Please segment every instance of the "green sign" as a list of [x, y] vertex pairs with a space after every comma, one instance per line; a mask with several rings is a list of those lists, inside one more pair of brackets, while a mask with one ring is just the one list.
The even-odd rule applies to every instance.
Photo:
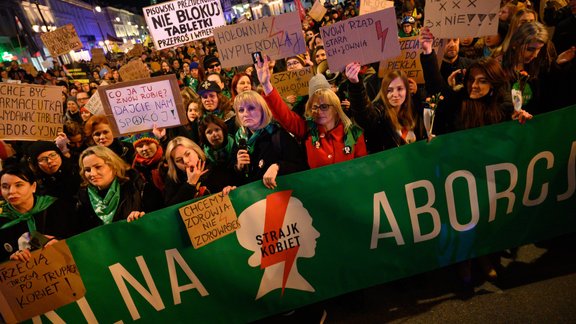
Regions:
[[[43, 322], [61, 320], [72, 323], [95, 320], [106, 323], [137, 320], [148, 323], [167, 322], [246, 322], [367, 287], [445, 266], [452, 263], [527, 243], [545, 239], [576, 230], [576, 134], [573, 123], [576, 119], [576, 106], [537, 117], [523, 125], [511, 122], [438, 137], [430, 143], [419, 142], [352, 161], [278, 178], [278, 190], [267, 190], [260, 181], [241, 187], [229, 194], [241, 228], [197, 249], [193, 248], [178, 210], [183, 204], [152, 213], [135, 222], [107, 225], [69, 239], [69, 245], [87, 290], [85, 298], [40, 317]], [[218, 211], [196, 209], [210, 234], [211, 219], [219, 216]], [[213, 232], [230, 230], [218, 225]]]

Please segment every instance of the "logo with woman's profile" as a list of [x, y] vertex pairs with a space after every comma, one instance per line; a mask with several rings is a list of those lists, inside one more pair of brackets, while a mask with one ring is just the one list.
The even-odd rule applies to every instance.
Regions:
[[259, 266], [264, 272], [255, 300], [260, 298], [273, 290], [281, 288], [283, 295], [286, 288], [314, 292], [314, 288], [298, 271], [296, 259], [300, 257], [312, 258], [315, 254], [316, 240], [321, 234], [312, 226], [312, 218], [299, 199], [291, 197], [292, 190], [274, 193], [246, 208], [240, 215], [238, 219], [241, 226], [236, 232], [239, 243], [246, 249], [255, 252], [248, 258], [248, 264], [253, 267]]

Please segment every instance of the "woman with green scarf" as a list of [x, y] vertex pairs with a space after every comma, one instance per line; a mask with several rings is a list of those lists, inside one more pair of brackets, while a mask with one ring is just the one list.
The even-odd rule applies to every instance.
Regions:
[[351, 121], [342, 110], [340, 100], [323, 75], [318, 74], [309, 80], [309, 98], [306, 104], [305, 117], [300, 116], [289, 108], [283, 101], [278, 92], [271, 83], [270, 79], [271, 75], [267, 66], [269, 58], [264, 55], [264, 60], [256, 65], [258, 77], [265, 93], [264, 97], [274, 117], [284, 128], [298, 139], [304, 141], [306, 149], [308, 164], [310, 168], [316, 168], [368, 155], [362, 129]]
[[0, 244], [2, 244], [0, 255], [0, 262], [5, 261], [9, 258], [13, 260], [28, 261], [31, 256], [30, 251], [50, 245], [60, 239], [65, 238], [77, 233], [76, 218], [74, 207], [69, 201], [47, 196], [36, 195], [37, 184], [33, 173], [26, 165], [18, 164], [12, 164], [6, 166], [0, 173], [1, 192], [4, 202], [0, 202]]
[[241, 184], [256, 181], [261, 179], [267, 188], [272, 189], [277, 186], [276, 177], [307, 169], [304, 152], [297, 140], [280, 126], [272, 122], [272, 112], [263, 97], [255, 91], [250, 90], [241, 93], [235, 98], [234, 107], [236, 114], [237, 123], [241, 126], [236, 133], [235, 139], [238, 149], [234, 168], [241, 178]]
[[135, 170], [111, 150], [104, 146], [92, 146], [82, 152], [79, 160], [81, 177], [83, 182], [79, 195], [79, 213], [82, 217], [81, 224], [82, 229], [87, 230], [99, 226], [122, 220], [133, 221], [143, 216], [146, 212], [150, 212], [162, 208], [163, 204], [160, 193], [152, 183], [146, 182], [143, 176]]

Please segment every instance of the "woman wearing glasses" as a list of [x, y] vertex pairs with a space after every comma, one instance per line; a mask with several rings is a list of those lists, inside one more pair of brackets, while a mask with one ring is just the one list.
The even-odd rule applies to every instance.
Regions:
[[74, 164], [70, 159], [65, 157], [55, 143], [47, 141], [38, 141], [31, 144], [28, 149], [30, 165], [38, 180], [38, 190], [39, 194], [46, 195], [66, 199], [74, 199], [77, 195], [80, 185], [81, 180], [77, 170], [74, 166]]
[[305, 119], [289, 109], [280, 96], [277, 90], [273, 88], [270, 79], [271, 74], [267, 67], [269, 58], [265, 55], [264, 62], [256, 65], [258, 76], [265, 93], [265, 99], [275, 119], [289, 132], [295, 135], [298, 140], [305, 140], [309, 168], [315, 168], [353, 159], [367, 154], [366, 146], [362, 130], [357, 126], [346, 116], [341, 107], [340, 99], [331, 89], [330, 85], [322, 74], [314, 76], [309, 83], [309, 99], [306, 104]]

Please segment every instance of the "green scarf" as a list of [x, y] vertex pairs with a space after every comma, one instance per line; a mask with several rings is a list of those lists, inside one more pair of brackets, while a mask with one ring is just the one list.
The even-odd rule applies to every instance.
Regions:
[[230, 158], [234, 144], [234, 140], [232, 136], [228, 135], [227, 140], [227, 145], [219, 149], [214, 150], [208, 145], [204, 145], [204, 151], [208, 160], [214, 163], [218, 163], [226, 161]]
[[110, 224], [116, 212], [120, 199], [120, 188], [119, 183], [117, 179], [115, 179], [108, 190], [105, 197], [103, 199], [98, 193], [98, 189], [93, 186], [88, 186], [88, 192], [91, 205], [97, 216], [102, 220], [104, 224]]
[[[345, 154], [351, 154], [359, 137], [362, 135], [363, 131], [358, 125], [352, 124], [348, 130], [345, 130], [344, 141], [344, 146]], [[320, 149], [320, 143], [319, 138], [318, 127], [311, 117], [306, 119], [308, 131], [310, 135], [313, 146]]]
[[35, 214], [39, 213], [45, 210], [55, 202], [57, 198], [49, 196], [34, 196], [35, 203], [32, 209], [25, 213], [21, 213], [15, 210], [12, 205], [8, 204], [6, 206], [6, 211], [3, 211], [0, 215], [0, 217], [9, 219], [9, 222], [3, 225], [0, 229], [8, 228], [26, 220], [30, 234], [31, 233], [36, 230], [36, 224], [34, 218]]
[[257, 130], [248, 137], [248, 130], [244, 127], [239, 128], [235, 136], [236, 143], [243, 138], [247, 140], [247, 145], [249, 154], [253, 153], [255, 143], [262, 133], [266, 132], [271, 135], [276, 129], [276, 125], [270, 123], [265, 127]]

